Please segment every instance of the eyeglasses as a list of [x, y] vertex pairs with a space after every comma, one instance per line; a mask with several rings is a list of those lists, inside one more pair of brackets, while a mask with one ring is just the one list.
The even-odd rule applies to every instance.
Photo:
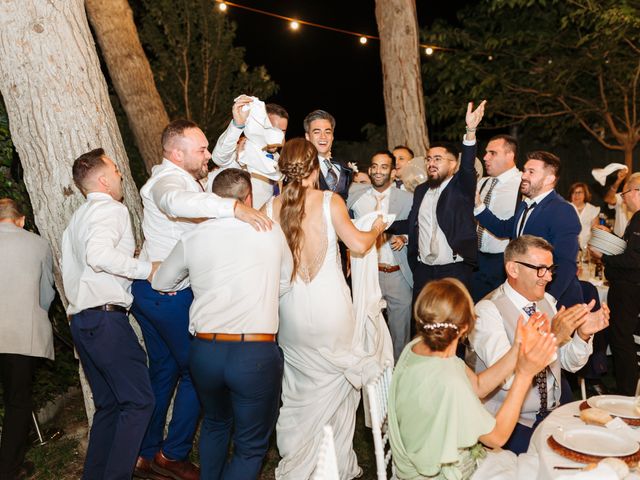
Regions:
[[640, 190], [640, 188], [632, 188], [630, 189], [629, 189], [620, 193], [621, 196], [623, 196], [633, 191], [637, 191]]
[[539, 266], [519, 261], [514, 261], [514, 262], [529, 268], [536, 270], [537, 277], [541, 278], [545, 276], [548, 271], [553, 275], [557, 268], [557, 265], [544, 266]]

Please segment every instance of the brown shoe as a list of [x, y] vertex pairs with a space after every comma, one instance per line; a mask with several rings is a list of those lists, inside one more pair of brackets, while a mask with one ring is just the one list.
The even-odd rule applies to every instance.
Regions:
[[170, 460], [159, 451], [151, 462], [151, 468], [154, 472], [159, 473], [175, 480], [199, 480], [200, 476], [200, 468], [189, 461]]
[[140, 479], [157, 480], [171, 480], [171, 478], [154, 472], [151, 468], [151, 463], [152, 461], [143, 457], [138, 457], [135, 467], [133, 476]]

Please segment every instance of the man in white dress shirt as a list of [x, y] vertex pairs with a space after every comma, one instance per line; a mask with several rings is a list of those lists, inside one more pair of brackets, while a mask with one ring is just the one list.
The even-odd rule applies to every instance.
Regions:
[[[397, 361], [404, 346], [410, 341], [411, 307], [413, 279], [407, 259], [406, 235], [394, 236], [382, 234], [377, 243], [378, 251], [378, 259], [379, 281], [383, 297], [387, 304], [387, 322], [393, 343], [394, 357]], [[408, 217], [412, 204], [412, 194], [401, 190], [393, 186], [394, 159], [392, 153], [384, 150], [375, 153], [371, 159], [371, 164], [368, 171], [372, 181], [371, 185], [352, 185], [347, 203], [348, 208], [352, 211], [355, 219], [377, 210], [385, 214], [395, 214], [397, 219], [402, 220]]]
[[128, 210], [121, 202], [123, 196], [121, 174], [114, 162], [106, 156], [102, 148], [82, 154], [73, 164], [73, 179], [87, 200], [73, 215], [62, 239], [62, 274], [65, 293], [68, 301], [67, 313], [71, 318], [71, 332], [83, 369], [91, 387], [96, 410], [92, 424], [82, 478], [87, 480], [131, 478], [139, 448], [153, 410], [154, 402], [144, 351], [130, 325], [127, 312], [133, 300], [130, 291], [131, 279], [151, 279], [157, 264], [133, 258], [135, 243]]
[[[594, 304], [579, 304], [566, 309], [556, 310], [555, 301], [551, 295], [545, 292], [545, 287], [551, 280], [555, 266], [553, 262], [553, 247], [544, 239], [529, 235], [523, 235], [511, 241], [506, 249], [504, 257], [507, 280], [476, 305], [477, 320], [469, 339], [472, 350], [467, 359], [479, 373], [497, 362], [511, 347], [514, 341], [518, 318], [526, 321], [532, 316], [547, 315], [547, 328], [556, 335], [558, 346], [558, 358], [537, 376], [524, 402], [519, 421], [512, 435], [503, 448], [519, 453], [526, 452], [533, 429], [548, 413], [559, 405], [561, 392], [561, 368], [574, 372], [583, 367], [592, 351], [592, 335], [608, 325], [609, 313], [606, 306], [594, 313], [589, 313]], [[506, 397], [512, 378], [485, 399], [485, 407], [495, 414]]]
[[[189, 372], [188, 354], [191, 337], [188, 331], [189, 309], [193, 298], [191, 289], [185, 289], [173, 295], [164, 295], [154, 290], [148, 281], [135, 281], [132, 286], [133, 299], [132, 312], [141, 327], [149, 359], [149, 369], [156, 405], [142, 445], [136, 468], [136, 475], [142, 478], [152, 478], [158, 474], [180, 479], [195, 480], [199, 477], [199, 470], [188, 459], [199, 416], [200, 406]], [[221, 198], [204, 190], [201, 181], [208, 176], [207, 164], [211, 156], [208, 150], [208, 140], [195, 123], [185, 120], [175, 120], [167, 126], [162, 134], [163, 162], [153, 168], [151, 177], [140, 190], [144, 209], [143, 231], [146, 238], [139, 258], [149, 261], [164, 261], [182, 235], [194, 229], [199, 222], [209, 218], [228, 218], [235, 217], [257, 229], [269, 229], [271, 222], [267, 217], [248, 206], [231, 198]], [[171, 420], [166, 438], [164, 434], [167, 412], [177, 384]], [[214, 248], [230, 248], [226, 244]]]
[[[283, 369], [283, 355], [277, 344], [279, 295], [288, 289], [292, 271], [292, 257], [282, 230], [276, 223], [270, 232], [260, 233], [233, 217], [206, 221], [180, 239], [155, 276], [152, 287], [169, 293], [190, 284], [195, 294], [190, 314], [189, 330], [195, 337], [191, 345], [189, 364], [198, 394], [203, 406], [204, 414], [200, 437], [200, 453], [202, 478], [211, 479], [221, 478], [243, 480], [257, 478], [277, 416]], [[248, 172], [237, 169], [227, 169], [220, 173], [213, 182], [213, 192], [224, 198], [233, 198], [251, 206], [251, 178]], [[231, 426], [234, 425], [233, 456], [227, 463]]]
[[[500, 219], [507, 219], [513, 216], [519, 200], [519, 190], [522, 173], [516, 168], [517, 150], [517, 140], [509, 135], [497, 135], [490, 139], [483, 159], [487, 175], [478, 182], [477, 191], [483, 204]], [[471, 294], [474, 302], [478, 302], [487, 294], [503, 283], [505, 279], [503, 253], [509, 242], [509, 238], [499, 238], [478, 225], [478, 265], [473, 274], [471, 286]]]

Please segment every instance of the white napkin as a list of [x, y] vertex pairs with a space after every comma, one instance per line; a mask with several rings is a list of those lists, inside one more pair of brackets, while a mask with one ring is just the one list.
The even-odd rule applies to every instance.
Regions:
[[626, 165], [618, 163], [612, 163], [603, 168], [592, 169], [592, 175], [595, 179], [600, 185], [604, 186], [606, 181], [606, 177], [612, 173], [616, 171], [624, 169], [627, 170], [628, 168]]
[[640, 443], [640, 431], [634, 430], [626, 423], [620, 418], [616, 417], [605, 425], [606, 428], [615, 432], [620, 435], [625, 437], [634, 442]]
[[242, 153], [238, 159], [239, 163], [246, 165], [249, 171], [261, 174], [273, 180], [280, 180], [281, 174], [277, 167], [277, 153], [273, 158], [269, 158], [264, 148], [268, 145], [282, 145], [284, 138], [284, 132], [276, 127], [272, 126], [267, 114], [264, 102], [255, 97], [251, 97], [253, 101], [243, 107], [243, 110], [250, 110], [249, 116], [245, 124], [244, 134], [247, 139]]
[[556, 477], [556, 480], [619, 480], [619, 478], [615, 471], [609, 466], [605, 464], [599, 464], [595, 469], [588, 471], [581, 471], [569, 473]]

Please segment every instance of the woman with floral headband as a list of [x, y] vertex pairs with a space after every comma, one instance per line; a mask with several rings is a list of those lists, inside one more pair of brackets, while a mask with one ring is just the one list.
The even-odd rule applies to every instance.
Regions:
[[[395, 368], [389, 396], [389, 425], [391, 449], [398, 479], [405, 480], [442, 479], [459, 480], [470, 478], [485, 453], [481, 443], [493, 449], [504, 444], [515, 427], [523, 401], [535, 375], [549, 364], [556, 350], [554, 335], [548, 332], [548, 322], [544, 316], [531, 317], [525, 326], [519, 320], [518, 335], [513, 347], [495, 365], [477, 375], [455, 355], [458, 342], [473, 329], [475, 318], [473, 303], [467, 289], [457, 280], [448, 278], [428, 283], [417, 298], [414, 312], [418, 336], [405, 347]], [[495, 418], [485, 409], [479, 399], [494, 390], [515, 371], [515, 379], [507, 397]]]

